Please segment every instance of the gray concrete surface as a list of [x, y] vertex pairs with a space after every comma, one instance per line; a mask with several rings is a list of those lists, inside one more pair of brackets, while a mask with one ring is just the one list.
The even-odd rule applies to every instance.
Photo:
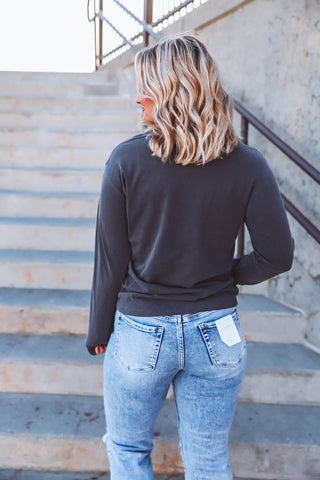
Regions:
[[[85, 345], [85, 336], [59, 335], [0, 334], [0, 389], [5, 392], [44, 393], [63, 394], [96, 395], [102, 395], [102, 365], [104, 356], [90, 356]], [[239, 400], [249, 402], [301, 404], [320, 404], [320, 355], [302, 344], [247, 342], [247, 359], [246, 374], [239, 393]], [[172, 389], [167, 396], [173, 398]]]
[[[100, 472], [62, 472], [26, 470], [0, 470], [0, 480], [110, 480], [110, 475], [107, 471], [106, 473]], [[184, 480], [184, 476], [180, 475], [155, 475], [153, 480]], [[247, 480], [245, 479], [241, 479], [238, 477], [234, 477], [234, 480]], [[255, 480], [254, 478], [249, 480]]]
[[0, 248], [0, 261], [5, 262], [11, 261], [20, 262], [28, 261], [39, 262], [66, 263], [88, 263], [92, 264], [94, 256], [93, 257], [93, 252], [87, 251], [74, 252], [72, 251], [40, 250], [35, 250], [9, 249], [1, 250]]
[[[85, 347], [85, 336], [66, 336], [38, 335], [0, 334], [0, 359], [25, 359], [25, 361], [35, 359], [48, 361], [81, 362], [102, 362], [103, 354], [97, 357], [89, 355]], [[247, 362], [247, 369], [302, 370], [320, 370], [320, 355], [301, 344], [288, 344], [253, 342], [247, 342], [247, 349], [248, 353]]]
[[[57, 471], [55, 472], [51, 471], [19, 470], [0, 470], [0, 480], [110, 480], [110, 475], [107, 471], [106, 473], [100, 472], [61, 472]], [[153, 480], [184, 480], [184, 476], [168, 475], [156, 475]], [[236, 479], [239, 480], [246, 480], [244, 479]]]
[[0, 290], [0, 304], [5, 305], [27, 305], [50, 306], [55, 306], [59, 305], [66, 306], [75, 306], [88, 308], [90, 301], [90, 290], [52, 289], [13, 288], [7, 287], [2, 287]]
[[[1, 434], [8, 433], [35, 435], [47, 435], [97, 437], [104, 435], [105, 424], [102, 398], [89, 396], [22, 394], [16, 393], [6, 394], [0, 393], [0, 409], [2, 413], [1, 428]], [[320, 406], [281, 405], [246, 403], [238, 402], [230, 434], [230, 443], [250, 443], [302, 445], [320, 447], [320, 430], [318, 424], [320, 416]], [[169, 440], [178, 438], [175, 402], [167, 399], [164, 403], [155, 426], [155, 438]]]
[[90, 227], [95, 227], [96, 223], [95, 219], [91, 218], [52, 218], [30, 217], [0, 217], [0, 224], [11, 225], [27, 225], [50, 226], [75, 226], [79, 227], [83, 226]]
[[[2, 333], [68, 334], [87, 334], [88, 311], [90, 300], [90, 291], [79, 288], [80, 293], [70, 285], [66, 288], [39, 288], [30, 288], [26, 285], [22, 288], [4, 286], [0, 288], [0, 313], [2, 320], [0, 327]], [[262, 295], [241, 294], [237, 296], [239, 314], [242, 328], [248, 342], [295, 343], [303, 343], [303, 334], [305, 323], [305, 317], [300, 311], [272, 300]], [[10, 269], [14, 265], [17, 276], [24, 263], [11, 261], [6, 267]], [[60, 258], [71, 258], [67, 252], [61, 254], [57, 252], [48, 255]], [[39, 256], [36, 252], [31, 252], [30, 257], [42, 258], [44, 263], [46, 255], [44, 250]], [[41, 262], [33, 262], [37, 267], [37, 274], [46, 275], [46, 269], [40, 273]], [[32, 272], [32, 264], [25, 262], [26, 270]], [[59, 271], [61, 275], [64, 265], [60, 263]], [[72, 263], [78, 267], [89, 264]], [[76, 258], [77, 252], [71, 254]], [[89, 258], [90, 254], [83, 254]], [[26, 255], [22, 251], [21, 256]], [[72, 273], [69, 268], [68, 273]]]
[[[106, 464], [106, 454], [101, 441], [105, 426], [102, 398], [85, 396], [0, 394], [0, 408], [2, 415], [0, 435], [0, 460], [4, 468], [11, 469], [10, 462], [14, 461], [22, 470], [27, 468], [57, 470], [63, 470], [74, 471], [75, 461], [79, 462], [79, 454], [81, 454], [81, 470], [96, 468], [103, 472]], [[278, 479], [304, 480], [315, 479], [320, 467], [320, 432], [318, 426], [320, 406], [280, 405], [245, 403], [239, 402], [237, 406], [229, 437], [230, 455], [230, 464], [235, 475], [241, 478]], [[175, 463], [171, 473], [181, 473], [181, 461], [176, 463], [179, 454], [176, 412], [174, 401], [166, 399], [157, 420], [154, 432], [156, 473], [160, 473], [165, 458]], [[15, 445], [14, 458], [10, 458], [8, 448], [12, 448], [13, 441]], [[36, 462], [34, 456], [41, 444], [41, 451]], [[77, 460], [70, 461], [71, 447], [73, 456], [78, 455]], [[63, 451], [69, 451], [68, 457], [64, 458]], [[99, 458], [92, 453], [99, 451]], [[262, 453], [266, 461], [261, 463]]]

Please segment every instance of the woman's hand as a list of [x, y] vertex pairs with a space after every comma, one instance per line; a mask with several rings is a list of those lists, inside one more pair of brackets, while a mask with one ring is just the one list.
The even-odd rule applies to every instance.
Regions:
[[99, 344], [101, 345], [97, 345], [95, 348], [96, 355], [98, 355], [102, 353], [105, 353], [106, 349], [106, 345], [104, 344]]

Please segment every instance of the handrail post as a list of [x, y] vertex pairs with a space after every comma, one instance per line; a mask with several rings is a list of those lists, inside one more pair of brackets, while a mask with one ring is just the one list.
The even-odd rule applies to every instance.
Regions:
[[[244, 222], [242, 222], [239, 231], [237, 241], [237, 252], [236, 254], [237, 258], [243, 257], [244, 253], [245, 233]], [[242, 115], [241, 116], [241, 128], [240, 126], [241, 132], [241, 136], [243, 143], [248, 144], [248, 129], [249, 123], [247, 119]]]
[[[103, 47], [103, 22], [101, 18], [99, 18], [99, 49], [98, 47], [99, 54], [98, 61], [98, 65], [99, 67], [102, 63]], [[99, 0], [99, 10], [102, 15], [103, 13], [103, 0]]]
[[[98, 54], [97, 49], [97, 21], [96, 17], [93, 18], [94, 28], [94, 40], [95, 58], [95, 70], [99, 69], [98, 68], [97, 57]], [[96, 12], [96, 0], [94, 0], [94, 16]], [[88, 3], [88, 10], [89, 8], [89, 1]], [[89, 18], [89, 13], [88, 16]]]
[[[153, 0], [144, 0], [144, 20], [148, 25], [152, 24], [153, 20]], [[145, 30], [144, 29], [143, 36], [144, 41], [144, 45], [146, 48], [149, 44], [149, 33]]]
[[248, 144], [248, 127], [249, 123], [247, 118], [244, 117], [244, 115], [241, 115], [241, 133], [240, 133], [243, 140], [243, 143]]

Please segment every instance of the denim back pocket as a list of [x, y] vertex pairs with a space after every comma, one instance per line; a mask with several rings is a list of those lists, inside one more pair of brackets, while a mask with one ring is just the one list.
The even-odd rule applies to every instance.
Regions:
[[201, 323], [198, 325], [204, 342], [212, 364], [217, 366], [228, 367], [235, 366], [240, 363], [247, 353], [247, 346], [244, 334], [241, 327], [237, 309], [235, 311], [218, 319], [213, 320]]
[[153, 326], [142, 324], [119, 312], [115, 325], [116, 340], [115, 345], [115, 354], [127, 368], [128, 370], [139, 371], [154, 370], [156, 366], [164, 330], [164, 326]]

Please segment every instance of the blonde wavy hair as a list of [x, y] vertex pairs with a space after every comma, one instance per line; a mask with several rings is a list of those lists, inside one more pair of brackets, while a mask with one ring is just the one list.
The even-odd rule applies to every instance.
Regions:
[[144, 121], [144, 126], [149, 136], [149, 146], [154, 156], [160, 157], [163, 163], [168, 162], [175, 148], [175, 162], [184, 165], [191, 164], [202, 165], [231, 152], [241, 140], [236, 134], [232, 123], [233, 119], [233, 106], [231, 98], [222, 86], [219, 71], [216, 63], [202, 42], [195, 35], [184, 35], [172, 34], [164, 37], [153, 46], [143, 48], [136, 53], [134, 61], [138, 94], [151, 99], [156, 103], [152, 113], [154, 122]]

